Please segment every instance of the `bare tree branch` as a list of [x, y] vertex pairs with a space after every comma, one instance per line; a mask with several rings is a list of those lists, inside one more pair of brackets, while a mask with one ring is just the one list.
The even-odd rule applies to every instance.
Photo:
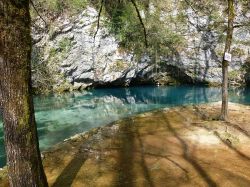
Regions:
[[238, 23], [233, 26], [233, 28], [247, 27], [249, 27], [250, 26], [250, 22], [241, 22], [243, 23]]
[[142, 26], [143, 27], [144, 35], [145, 45], [147, 49], [148, 46], [147, 35], [146, 28], [144, 24], [141, 16], [138, 8], [134, 0], [131, 0], [132, 3], [136, 10], [137, 14], [137, 15]]
[[98, 15], [97, 27], [96, 31], [94, 35], [94, 42], [96, 37], [96, 36], [98, 32], [100, 25], [100, 21], [101, 13], [103, 8], [104, 0], [102, 0], [101, 3], [101, 4]]
[[192, 3], [187, 0], [185, 0], [186, 4], [196, 13], [199, 12], [193, 7]]
[[32, 0], [30, 0], [30, 2], [32, 6], [38, 15], [42, 20], [45, 24], [45, 27], [47, 27], [47, 24], [45, 20], [40, 14], [36, 8]]

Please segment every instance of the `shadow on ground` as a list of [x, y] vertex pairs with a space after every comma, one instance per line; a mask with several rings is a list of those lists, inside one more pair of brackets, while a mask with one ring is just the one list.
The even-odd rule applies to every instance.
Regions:
[[[242, 117], [242, 111], [250, 110], [241, 106], [233, 107], [230, 123], [221, 122], [209, 119], [214, 115], [218, 114], [219, 110], [218, 105], [204, 106], [196, 107], [183, 107], [143, 114], [117, 122], [109, 126], [97, 129], [90, 135], [88, 134], [80, 135], [60, 145], [52, 151], [45, 154], [46, 156], [44, 163], [49, 182], [52, 187], [83, 186], [106, 186], [147, 187], [206, 186], [212, 187], [221, 186], [225, 186], [246, 187], [250, 186], [250, 151], [249, 147], [250, 143], [249, 130], [246, 125], [250, 123], [250, 118], [246, 117]], [[205, 114], [210, 118], [206, 118], [201, 114]]]
[[250, 140], [249, 131], [250, 117], [246, 115], [249, 111], [248, 107], [232, 104], [230, 104], [230, 122], [221, 122], [214, 120], [219, 111], [219, 104], [207, 105], [183, 107], [159, 111], [143, 114], [117, 122], [108, 126], [96, 129], [88, 133], [79, 135], [59, 145], [52, 150], [45, 153], [44, 167], [47, 175], [50, 186], [55, 187], [85, 187], [99, 186], [106, 187], [116, 186], [133, 187], [180, 187], [178, 186], [193, 187], [205, 186], [212, 187], [250, 187]]

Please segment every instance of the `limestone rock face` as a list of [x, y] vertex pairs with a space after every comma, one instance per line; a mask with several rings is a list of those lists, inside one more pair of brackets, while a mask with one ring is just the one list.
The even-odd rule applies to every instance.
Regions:
[[[58, 75], [54, 75], [55, 82], [57, 83], [54, 88], [58, 87], [66, 81], [71, 85], [73, 89], [77, 89], [84, 88], [88, 86], [95, 86], [110, 85], [114, 84], [119, 85], [125, 85], [125, 83], [129, 83], [135, 75], [135, 63], [131, 54], [123, 53], [119, 52], [119, 46], [114, 37], [110, 36], [105, 27], [100, 27], [94, 40], [93, 34], [96, 32], [97, 12], [94, 8], [88, 7], [84, 12], [72, 18], [64, 17], [60, 17], [54, 21], [54, 23], [48, 32], [33, 32], [33, 36], [35, 44], [33, 52], [36, 48], [42, 53], [40, 63], [46, 62], [50, 67], [54, 65]], [[33, 78], [33, 82], [37, 82]]]
[[[182, 51], [178, 51], [170, 56], [164, 56], [160, 57], [161, 64], [156, 64], [147, 56], [142, 57], [139, 61], [134, 57], [133, 53], [125, 52], [119, 48], [119, 44], [114, 37], [108, 32], [103, 23], [106, 18], [102, 18], [100, 27], [95, 38], [93, 37], [96, 30], [98, 12], [94, 8], [88, 7], [81, 14], [70, 17], [65, 16], [56, 18], [50, 28], [44, 29], [41, 20], [37, 20], [37, 24], [40, 28], [34, 26], [32, 33], [34, 45], [32, 58], [34, 64], [46, 64], [48, 70], [51, 77], [51, 89], [56, 90], [61, 89], [66, 90], [79, 89], [83, 89], [91, 86], [95, 87], [104, 86], [127, 86], [131, 84], [150, 84], [159, 82], [161, 84], [174, 84], [178, 82], [195, 83], [212, 83], [219, 84], [222, 79], [221, 67], [220, 67], [224, 45], [219, 42], [219, 37], [217, 33], [206, 28], [207, 19], [205, 16], [195, 20], [192, 10], [189, 15], [191, 24], [187, 26], [189, 29], [186, 35], [187, 45]], [[233, 55], [233, 61], [230, 65], [230, 71], [237, 72], [243, 75], [245, 73], [240, 71], [242, 66], [248, 55], [250, 47], [242, 44], [232, 47], [241, 51], [241, 55]], [[243, 32], [236, 30], [234, 36], [238, 40], [242, 41], [247, 37], [249, 37], [249, 33]], [[38, 88], [40, 79], [38, 70], [33, 70], [33, 86]]]

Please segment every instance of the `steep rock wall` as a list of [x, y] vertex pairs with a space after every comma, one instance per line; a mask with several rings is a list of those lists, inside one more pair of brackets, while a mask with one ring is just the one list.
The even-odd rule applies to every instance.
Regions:
[[[87, 87], [112, 86], [127, 86], [131, 84], [154, 84], [158, 82], [162, 84], [191, 83], [220, 84], [222, 79], [221, 70], [221, 62], [224, 46], [223, 42], [221, 42], [219, 34], [207, 28], [208, 21], [208, 17], [198, 17], [190, 10], [187, 14], [189, 18], [189, 23], [185, 27], [186, 32], [185, 35], [187, 45], [181, 51], [173, 49], [172, 54], [160, 57], [160, 63], [153, 63], [152, 59], [146, 55], [138, 60], [132, 52], [128, 52], [120, 48], [118, 43], [115, 39], [102, 24], [106, 18], [102, 18], [100, 27], [95, 38], [93, 36], [96, 30], [98, 12], [93, 7], [87, 7], [82, 13], [71, 17], [63, 16], [54, 20], [49, 29], [44, 27], [42, 21], [38, 19], [36, 23], [39, 27], [33, 26], [33, 38], [34, 42], [33, 53], [33, 64], [38, 64], [40, 65], [45, 64], [47, 73], [42, 74], [36, 65], [34, 66], [33, 75], [33, 84], [35, 88], [41, 87], [42, 77], [45, 77], [43, 81], [50, 85], [49, 89], [60, 91], [78, 89], [83, 89]], [[232, 48], [234, 50], [233, 59], [229, 69], [231, 83], [238, 84], [245, 84], [244, 75], [247, 73], [242, 68], [249, 54], [250, 46], [243, 44], [244, 40], [250, 36], [249, 32], [238, 29], [234, 33], [234, 37], [237, 42]]]

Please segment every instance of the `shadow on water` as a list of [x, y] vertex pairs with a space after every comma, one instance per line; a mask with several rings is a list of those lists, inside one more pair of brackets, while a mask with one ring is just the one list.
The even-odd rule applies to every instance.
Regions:
[[217, 185], [216, 183], [202, 167], [190, 154], [188, 145], [185, 141], [185, 140], [181, 138], [181, 137], [177, 132], [172, 126], [169, 121], [167, 117], [163, 115], [162, 118], [163, 118], [167, 128], [177, 139], [181, 145], [183, 150], [183, 157], [186, 161], [192, 165], [192, 166], [197, 172], [204, 180], [207, 184], [208, 186], [213, 187], [217, 187]]

